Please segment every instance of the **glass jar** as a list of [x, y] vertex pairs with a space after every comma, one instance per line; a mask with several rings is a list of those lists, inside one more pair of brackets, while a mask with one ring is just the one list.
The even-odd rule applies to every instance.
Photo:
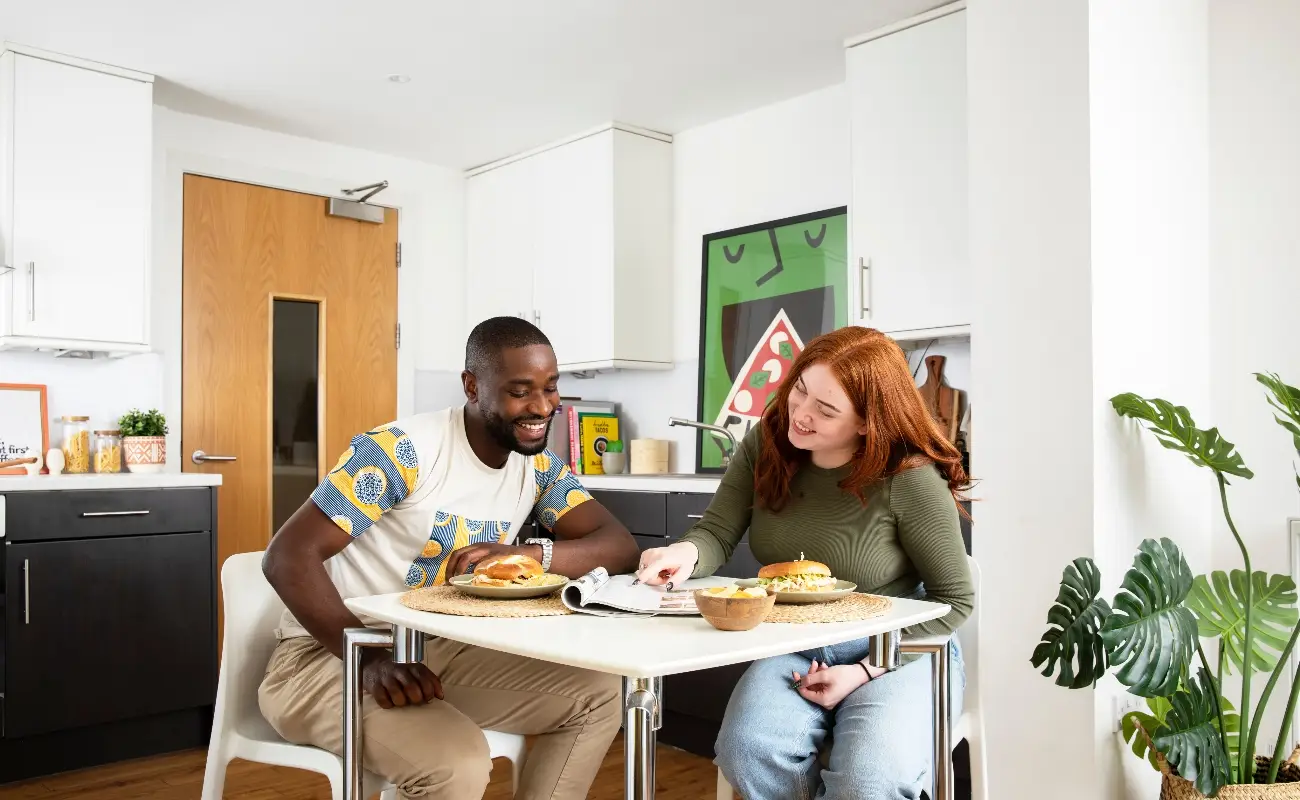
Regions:
[[67, 474], [84, 474], [90, 470], [90, 445], [89, 416], [65, 416], [61, 418], [62, 428], [62, 450], [65, 462], [63, 472]]
[[95, 436], [94, 472], [99, 473], [117, 473], [121, 471], [121, 438], [119, 430], [96, 430]]

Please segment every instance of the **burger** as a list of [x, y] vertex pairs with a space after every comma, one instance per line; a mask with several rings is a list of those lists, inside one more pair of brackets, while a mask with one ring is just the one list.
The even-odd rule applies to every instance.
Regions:
[[771, 564], [763, 567], [758, 571], [758, 585], [768, 587], [777, 592], [820, 592], [833, 590], [837, 583], [828, 566], [820, 562], [804, 560]]
[[476, 565], [471, 582], [473, 585], [502, 587], [538, 585], [544, 574], [540, 563], [527, 555], [519, 554], [511, 554], [490, 558]]

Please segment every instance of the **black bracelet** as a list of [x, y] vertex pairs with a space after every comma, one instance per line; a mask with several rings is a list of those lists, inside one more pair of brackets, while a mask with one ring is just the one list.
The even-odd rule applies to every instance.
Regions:
[[867, 683], [869, 683], [873, 678], [867, 666], [864, 662], [858, 662], [861, 667], [863, 668], [867, 675]]

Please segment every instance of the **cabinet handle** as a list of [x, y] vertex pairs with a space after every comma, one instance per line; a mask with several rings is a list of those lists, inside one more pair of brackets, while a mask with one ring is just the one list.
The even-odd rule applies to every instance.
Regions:
[[36, 317], [36, 262], [28, 262], [29, 294], [28, 303], [29, 321], [35, 321]]
[[130, 510], [128, 511], [114, 511], [92, 512], [82, 512], [80, 516], [84, 518], [107, 517], [136, 516], [148, 515], [150, 510]]
[[24, 559], [23, 566], [24, 586], [23, 590], [24, 598], [24, 624], [30, 624], [30, 569], [29, 560]]
[[702, 519], [703, 514], [687, 514], [685, 518], [692, 519]]
[[540, 329], [541, 325], [541, 316], [540, 311], [535, 310], [533, 313], [534, 325]]
[[859, 256], [858, 263], [860, 274], [860, 286], [861, 314], [865, 317], [870, 317], [870, 263], [869, 259]]

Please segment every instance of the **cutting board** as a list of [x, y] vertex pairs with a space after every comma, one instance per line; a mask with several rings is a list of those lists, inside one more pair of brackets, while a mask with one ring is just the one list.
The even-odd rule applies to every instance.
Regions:
[[964, 403], [964, 392], [948, 385], [944, 373], [946, 357], [938, 355], [925, 358], [927, 373], [926, 381], [919, 389], [921, 395], [932, 415], [950, 442], [956, 441]]

